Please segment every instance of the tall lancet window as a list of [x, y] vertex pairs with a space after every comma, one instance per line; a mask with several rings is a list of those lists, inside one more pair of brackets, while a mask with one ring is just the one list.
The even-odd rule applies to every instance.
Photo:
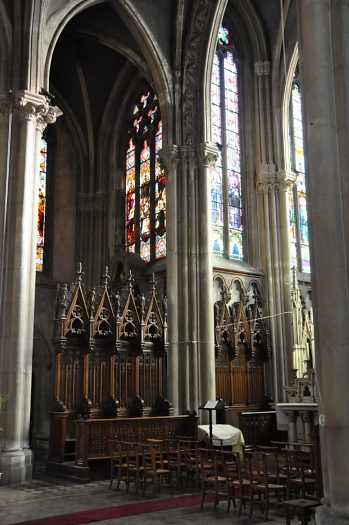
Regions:
[[36, 271], [42, 272], [44, 267], [45, 234], [45, 224], [46, 202], [46, 187], [47, 165], [47, 142], [42, 136], [40, 146], [40, 156], [39, 179], [39, 199], [38, 206], [37, 229], [36, 261]]
[[212, 227], [212, 249], [214, 254], [233, 259], [244, 259], [241, 182], [242, 175], [241, 166], [240, 132], [239, 89], [239, 71], [235, 47], [229, 32], [225, 27], [221, 26], [219, 30], [217, 49], [213, 65], [211, 85], [211, 105], [212, 139], [219, 149], [219, 157], [211, 177]]
[[166, 256], [166, 180], [164, 171], [159, 163], [159, 151], [162, 146], [162, 124], [158, 99], [151, 89], [146, 89], [141, 95], [132, 109], [129, 121], [128, 144], [126, 155], [126, 239], [125, 246], [127, 251], [138, 253], [144, 261], [148, 262], [154, 259], [158, 259]]
[[291, 149], [291, 162], [292, 168], [297, 176], [297, 182], [293, 194], [289, 196], [290, 224], [291, 256], [291, 266], [296, 268], [300, 271], [310, 273], [309, 233], [308, 226], [308, 221], [305, 178], [303, 134], [302, 115], [302, 103], [300, 87], [297, 72], [293, 81], [290, 102], [290, 127]]

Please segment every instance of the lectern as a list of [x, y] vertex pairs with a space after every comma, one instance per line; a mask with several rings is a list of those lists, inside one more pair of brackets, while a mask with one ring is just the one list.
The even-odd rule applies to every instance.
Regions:
[[207, 410], [209, 414], [209, 435], [211, 442], [212, 440], [212, 411], [215, 410], [223, 409], [224, 407], [224, 402], [221, 398], [217, 400], [208, 400], [205, 405], [204, 405], [198, 408], [201, 410]]

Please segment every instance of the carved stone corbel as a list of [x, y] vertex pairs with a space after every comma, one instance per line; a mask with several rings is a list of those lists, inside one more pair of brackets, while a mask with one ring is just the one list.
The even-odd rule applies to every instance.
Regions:
[[255, 72], [257, 76], [266, 76], [270, 74], [271, 69], [271, 65], [269, 61], [257, 61], [259, 62], [255, 62], [254, 66]]

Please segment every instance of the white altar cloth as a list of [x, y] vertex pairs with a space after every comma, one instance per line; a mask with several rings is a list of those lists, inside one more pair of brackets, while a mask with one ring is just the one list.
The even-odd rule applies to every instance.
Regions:
[[[221, 424], [212, 424], [212, 442], [213, 446], [232, 446], [234, 451], [241, 452], [244, 444], [244, 438], [241, 430], [231, 425]], [[209, 439], [210, 432], [209, 425], [198, 425], [198, 437], [199, 441], [205, 441]]]

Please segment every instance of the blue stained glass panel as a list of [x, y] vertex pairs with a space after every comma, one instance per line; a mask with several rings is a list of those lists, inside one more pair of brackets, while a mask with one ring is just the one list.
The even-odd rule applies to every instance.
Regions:
[[223, 227], [219, 227], [215, 226], [212, 229], [212, 248], [213, 254], [221, 256], [225, 255], [224, 254], [224, 240]]
[[218, 40], [219, 44], [229, 44], [229, 33], [227, 29], [223, 26], [222, 25], [219, 27], [218, 36]]
[[230, 253], [230, 257], [236, 259], [243, 260], [243, 244], [242, 233], [233, 230], [229, 230], [229, 241]]

